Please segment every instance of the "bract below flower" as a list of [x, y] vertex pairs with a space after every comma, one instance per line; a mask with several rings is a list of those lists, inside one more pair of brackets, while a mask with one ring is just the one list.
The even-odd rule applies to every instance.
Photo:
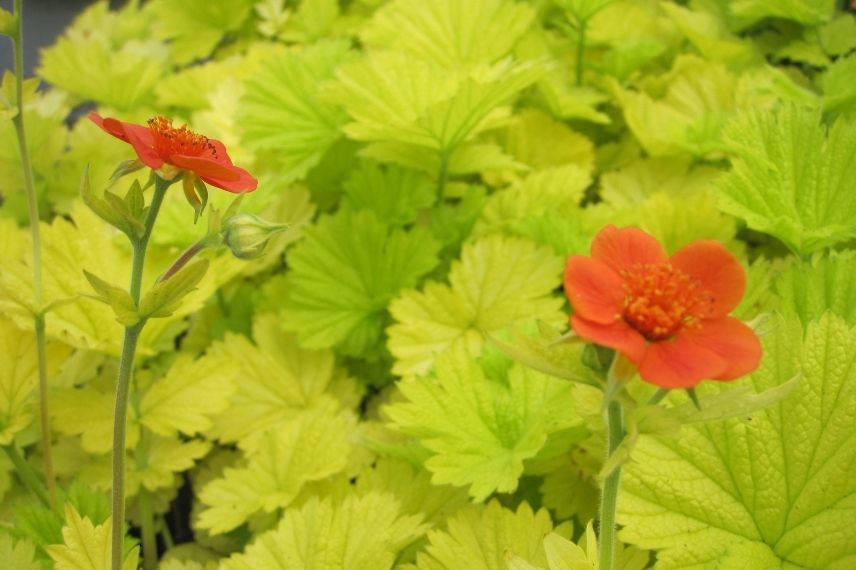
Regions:
[[185, 126], [179, 128], [173, 127], [172, 121], [160, 116], [149, 119], [147, 126], [124, 122], [111, 118], [104, 118], [92, 111], [88, 117], [104, 131], [132, 146], [140, 161], [166, 179], [171, 180], [181, 176], [192, 185], [192, 178], [196, 177], [213, 186], [235, 193], [253, 191], [257, 186], [257, 180], [245, 170], [233, 164], [222, 142], [208, 138], [192, 131]]
[[592, 342], [615, 349], [637, 365], [643, 380], [664, 388], [691, 388], [704, 379], [731, 380], [749, 373], [759, 365], [762, 345], [752, 329], [741, 321], [728, 315], [739, 303], [745, 288], [745, 274], [739, 261], [716, 241], [699, 241], [688, 245], [669, 257], [655, 238], [639, 229], [607, 226], [594, 238], [590, 257], [574, 256], [568, 258], [564, 276], [565, 292], [574, 309], [571, 324], [577, 335]]

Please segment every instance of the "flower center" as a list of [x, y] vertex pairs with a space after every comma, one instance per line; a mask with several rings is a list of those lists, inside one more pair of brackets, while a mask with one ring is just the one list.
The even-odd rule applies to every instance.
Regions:
[[637, 264], [621, 272], [625, 294], [625, 306], [622, 318], [649, 341], [658, 341], [673, 337], [682, 327], [694, 325], [697, 321], [698, 310], [707, 302], [711, 300], [710, 294], [700, 288], [700, 282], [669, 264]]
[[178, 128], [173, 127], [171, 120], [161, 116], [156, 116], [148, 120], [148, 125], [153, 136], [155, 150], [162, 158], [168, 162], [169, 157], [176, 155], [189, 156], [199, 156], [206, 154], [216, 157], [216, 150], [207, 137], [190, 130], [185, 124]]

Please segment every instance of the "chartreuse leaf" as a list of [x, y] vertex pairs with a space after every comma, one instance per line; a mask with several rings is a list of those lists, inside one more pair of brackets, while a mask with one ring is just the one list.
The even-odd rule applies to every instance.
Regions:
[[[848, 569], [856, 556], [856, 545], [848, 538], [856, 532], [853, 510], [856, 482], [849, 474], [856, 457], [856, 437], [852, 428], [856, 411], [856, 331], [831, 313], [810, 324], [803, 340], [799, 320], [779, 320], [765, 341], [765, 355], [760, 368], [747, 380], [758, 391], [775, 387], [800, 372], [804, 375], [794, 394], [775, 405], [742, 418], [711, 424], [685, 426], [677, 438], [642, 436], [622, 477], [619, 513], [623, 541], [657, 551], [658, 567], [666, 569], [705, 566], [715, 561], [719, 567], [762, 568], [794, 567]], [[730, 389], [717, 385], [706, 388], [712, 392]]]
[[734, 0], [727, 3], [727, 9], [740, 23], [742, 28], [766, 18], [779, 18], [791, 20], [806, 25], [815, 25], [823, 23], [831, 19], [835, 9], [835, 0]]
[[[53, 417], [53, 425], [58, 432], [71, 436], [81, 435], [80, 444], [85, 451], [94, 454], [107, 454], [112, 449], [113, 413], [115, 402], [115, 390], [102, 379], [96, 384], [83, 387], [62, 389], [52, 394], [50, 411]], [[127, 426], [126, 449], [132, 448], [136, 443], [139, 436], [139, 424], [135, 421], [129, 421]]]
[[548, 68], [542, 61], [531, 61], [516, 63], [507, 59], [490, 66], [480, 66], [469, 71], [451, 72], [432, 62], [417, 59], [399, 51], [376, 51], [359, 61], [341, 67], [336, 74], [338, 82], [330, 86], [329, 97], [343, 106], [353, 120], [344, 126], [345, 134], [354, 139], [374, 143], [366, 151], [374, 158], [411, 165], [402, 159], [402, 155], [428, 153], [422, 160], [426, 170], [436, 172], [443, 158], [447, 159], [457, 146], [488, 125], [491, 115], [496, 116], [519, 92], [539, 79]]
[[[211, 442], [194, 439], [183, 441], [174, 437], [165, 438], [148, 434], [143, 442], [144, 456], [146, 460], [145, 464], [136, 463], [129, 471], [126, 494], [135, 495], [141, 485], [150, 491], [177, 486], [175, 480], [178, 475], [194, 467], [195, 462], [202, 458], [210, 451], [212, 446]], [[106, 477], [102, 484], [106, 486], [107, 482]]]
[[600, 195], [604, 202], [617, 208], [626, 207], [637, 207], [650, 197], [661, 192], [673, 196], [698, 193], [709, 189], [722, 171], [708, 166], [694, 166], [689, 159], [677, 157], [660, 157], [635, 160], [617, 169], [603, 174], [600, 179]]
[[839, 252], [831, 252], [824, 256], [816, 255], [809, 261], [794, 261], [783, 271], [774, 278], [772, 285], [773, 291], [780, 300], [779, 310], [784, 314], [797, 316], [805, 326], [818, 319], [827, 311], [831, 311], [840, 316], [850, 325], [856, 325], [856, 253], [852, 249]]
[[476, 235], [501, 231], [505, 233], [520, 234], [520, 226], [528, 220], [541, 217], [551, 212], [561, 216], [573, 217], [578, 211], [585, 190], [591, 181], [589, 173], [583, 168], [574, 163], [533, 172], [519, 183], [491, 195], [474, 230]]
[[253, 0], [236, 0], [223, 3], [204, 0], [186, 0], [179, 3], [165, 0], [154, 0], [145, 6], [153, 16], [155, 32], [159, 37], [170, 41], [172, 59], [179, 64], [185, 64], [197, 59], [203, 59], [210, 55], [225, 36], [240, 29], [252, 10]]
[[309, 570], [325, 570], [344, 567], [350, 570], [388, 570], [392, 568], [399, 550], [422, 533], [421, 517], [403, 515], [398, 502], [390, 494], [371, 492], [363, 496], [348, 495], [340, 502], [313, 498], [299, 508], [287, 510], [277, 528], [262, 535], [243, 554], [236, 554], [221, 563], [222, 570], [290, 570], [294, 568]]
[[217, 350], [195, 361], [188, 355], [178, 355], [166, 375], [154, 382], [143, 394], [140, 404], [140, 423], [155, 432], [167, 436], [180, 432], [188, 436], [210, 429], [213, 425], [213, 417], [227, 408], [241, 371], [239, 363]]
[[264, 431], [292, 417], [301, 410], [318, 405], [332, 395], [344, 401], [360, 399], [351, 395], [357, 391], [353, 381], [336, 369], [334, 354], [328, 350], [311, 351], [299, 347], [295, 335], [283, 332], [280, 319], [272, 315], [264, 315], [257, 318], [253, 326], [253, 336], [256, 340], [256, 346], [243, 336], [228, 334], [223, 343], [216, 343], [209, 351], [209, 355], [235, 363], [239, 368], [234, 394], [227, 410], [215, 418], [214, 424], [207, 434], [226, 443], [237, 442], [245, 448]]
[[478, 355], [483, 342], [483, 333], [497, 331], [513, 323], [538, 319], [557, 326], [568, 320], [561, 310], [562, 300], [550, 293], [560, 285], [563, 260], [547, 249], [537, 247], [527, 240], [492, 235], [469, 243], [463, 247], [460, 260], [453, 262], [449, 277], [449, 285], [430, 282], [421, 291], [407, 290], [390, 304], [390, 312], [396, 321], [388, 330], [388, 347], [397, 360], [392, 370], [398, 375], [425, 374], [430, 370], [436, 354], [451, 346], [464, 346], [474, 355]]
[[508, 126], [496, 134], [505, 150], [522, 162], [536, 169], [546, 169], [574, 164], [580, 166], [583, 171], [589, 172], [594, 162], [594, 148], [592, 142], [585, 136], [571, 129], [564, 123], [555, 120], [545, 113], [535, 109], [524, 109], [509, 120]]
[[570, 384], [516, 364], [509, 372], [507, 380], [488, 377], [480, 364], [460, 345], [445, 352], [437, 358], [434, 375], [430, 377], [408, 377], [397, 385], [405, 400], [386, 407], [385, 411], [394, 429], [418, 439], [433, 455], [424, 464], [433, 474], [432, 481], [437, 484], [468, 485], [471, 497], [480, 502], [493, 492], [511, 492], [516, 489], [526, 460], [534, 457], [544, 445], [549, 435], [578, 424], [579, 420], [571, 408]]
[[300, 51], [274, 51], [246, 81], [245, 92], [238, 110], [238, 119], [243, 132], [244, 145], [256, 151], [270, 151], [282, 167], [278, 175], [290, 180], [301, 178], [320, 161], [325, 152], [342, 136], [341, 127], [347, 120], [347, 116], [338, 105], [320, 100], [318, 96], [319, 85], [332, 78], [334, 70], [342, 63], [350, 58], [349, 43], [339, 40], [326, 40]]
[[702, 55], [711, 60], [727, 62], [739, 66], [747, 64], [759, 57], [751, 43], [742, 40], [728, 29], [727, 21], [714, 11], [707, 11], [703, 7], [699, 7], [694, 10], [670, 3], [662, 3], [662, 8], [670, 19], [687, 38], [699, 51]]
[[[67, 144], [68, 130], [63, 123], [70, 110], [64, 97], [58, 92], [40, 93], [35, 91], [39, 81], [29, 80], [24, 83], [24, 95], [28, 150], [34, 175], [34, 184], [38, 194], [57, 190], [47, 184], [58, 157], [62, 155]], [[0, 177], [3, 181], [3, 193], [4, 197], [3, 210], [7, 215], [16, 217], [22, 226], [28, 223], [23, 171], [20, 160], [17, 137], [14, 124], [9, 118], [0, 121]], [[4, 92], [14, 85], [14, 76], [7, 72], [4, 76]], [[16, 106], [7, 113], [17, 113]], [[4, 113], [3, 109], [4, 105], [0, 104], [0, 114]], [[13, 97], [9, 105], [16, 101]]]
[[[543, 508], [534, 513], [526, 501], [518, 507], [516, 512], [505, 508], [494, 500], [484, 506], [475, 506], [462, 510], [448, 521], [446, 529], [428, 531], [429, 544], [417, 556], [416, 563], [402, 566], [402, 570], [455, 570], [465, 568], [469, 570], [507, 570], [508, 553], [514, 553], [534, 563], [546, 566], [547, 561], [541, 542], [554, 528], [548, 512]], [[571, 530], [564, 525], [555, 529], [560, 536], [567, 537]]]
[[736, 87], [736, 79], [723, 64], [704, 60], [694, 55], [681, 55], [676, 58], [669, 76], [664, 96], [659, 100], [646, 93], [625, 89], [614, 83], [613, 90], [618, 103], [622, 107], [627, 126], [650, 156], [674, 155], [688, 152], [696, 156], [704, 156], [721, 148], [720, 132], [727, 115], [734, 108], [734, 91]]
[[258, 511], [270, 512], [289, 505], [307, 482], [323, 479], [338, 472], [345, 467], [350, 447], [348, 435], [354, 424], [354, 418], [329, 402], [316, 408], [299, 412], [295, 417], [262, 435], [255, 450], [250, 454], [246, 466], [225, 469], [223, 476], [210, 482], [201, 489], [199, 497], [204, 507], [200, 514], [198, 525], [215, 533], [223, 533], [240, 525]]
[[456, 0], [438, 0], [426, 3], [419, 0], [396, 0], [387, 4], [374, 15], [360, 36], [367, 46], [399, 50], [421, 59], [435, 62], [445, 68], [452, 69], [496, 61], [509, 53], [521, 35], [527, 30], [535, 13], [531, 7], [509, 0], [473, 0], [463, 3]]
[[145, 28], [151, 21], [148, 15], [132, 4], [120, 11], [109, 11], [105, 4], [94, 4], [92, 8], [79, 17], [60, 39], [51, 47], [41, 51], [41, 64], [37, 72], [44, 79], [80, 99], [96, 101], [117, 109], [129, 111], [153, 101], [155, 88], [166, 72], [167, 49], [159, 42], [150, 39]]
[[[66, 523], [62, 530], [64, 544], [46, 546], [45, 550], [53, 560], [55, 570], [106, 570], [110, 569], [111, 549], [110, 533], [111, 529], [111, 523], [109, 518], [103, 524], [94, 526], [88, 517], [82, 519], [73, 506], [67, 504], [65, 510]], [[122, 567], [125, 570], [136, 570], [138, 563], [138, 547], [135, 547], [125, 555]]]
[[399, 460], [379, 459], [375, 464], [367, 468], [358, 476], [355, 489], [359, 495], [377, 492], [391, 493], [400, 504], [401, 512], [411, 515], [421, 515], [427, 525], [442, 525], [451, 514], [468, 505], [468, 497], [464, 489], [433, 484], [429, 473], [422, 469], [415, 469], [413, 465]]
[[856, 121], [851, 117], [840, 117], [828, 130], [821, 124], [819, 111], [785, 106], [770, 113], [748, 112], [732, 123], [727, 132], [729, 145], [735, 155], [732, 170], [718, 181], [721, 189], [720, 206], [726, 212], [745, 219], [750, 228], [776, 236], [797, 253], [807, 254], [853, 238], [856, 234], [856, 226], [852, 223], [856, 213], [856, 198], [853, 194], [851, 183], [856, 177]]
[[396, 166], [382, 167], [370, 161], [365, 161], [353, 172], [344, 185], [345, 196], [342, 203], [353, 211], [364, 209], [374, 212], [377, 218], [398, 225], [404, 225], [414, 221], [419, 210], [432, 206], [436, 197], [436, 185], [422, 173]]
[[[38, 374], [35, 337], [32, 333], [20, 330], [14, 324], [4, 317], [0, 317], [0, 394], [0, 445], [6, 446], [12, 444], [16, 435], [30, 425], [34, 417], [35, 391], [38, 381]], [[69, 353], [67, 347], [51, 343], [46, 348], [47, 374], [52, 374]]]
[[291, 270], [284, 327], [297, 333], [302, 344], [310, 349], [337, 346], [347, 354], [361, 354], [375, 347], [381, 335], [386, 308], [389, 302], [400, 290], [415, 286], [420, 277], [436, 266], [438, 245], [427, 231], [419, 228], [408, 231], [388, 226], [369, 211], [353, 212], [341, 209], [336, 215], [325, 217], [306, 231], [306, 238], [293, 248], [289, 258]]
[[[248, 65], [246, 58], [232, 57], [226, 59], [209, 61], [202, 64], [190, 67], [171, 74], [168, 81], [160, 82], [155, 89], [159, 108], [173, 107], [196, 110], [208, 108], [210, 103], [209, 97], [213, 88], [227, 78], [231, 79], [245, 77]], [[226, 144], [234, 161], [232, 145]], [[208, 130], [201, 130], [209, 136], [213, 136]], [[222, 139], [217, 135], [218, 140]]]
[[17, 19], [13, 13], [5, 9], [0, 9], [0, 35], [6, 35], [12, 37], [17, 36]]
[[856, 87], [851, 80], [856, 72], [856, 54], [837, 59], [822, 75], [819, 82], [823, 92], [823, 106], [824, 112], [833, 117], [854, 112], [856, 108]]
[[0, 534], [0, 558], [9, 569], [16, 570], [43, 570], [42, 564], [36, 559], [35, 552], [35, 546], [27, 539], [15, 541], [9, 534]]

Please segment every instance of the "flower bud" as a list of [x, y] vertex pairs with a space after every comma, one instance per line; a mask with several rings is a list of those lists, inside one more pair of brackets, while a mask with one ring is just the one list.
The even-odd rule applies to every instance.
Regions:
[[235, 256], [241, 259], [253, 259], [262, 255], [269, 240], [275, 235], [289, 228], [289, 224], [279, 224], [267, 221], [253, 214], [239, 214], [228, 217], [223, 224], [222, 234], [224, 242], [230, 249]]

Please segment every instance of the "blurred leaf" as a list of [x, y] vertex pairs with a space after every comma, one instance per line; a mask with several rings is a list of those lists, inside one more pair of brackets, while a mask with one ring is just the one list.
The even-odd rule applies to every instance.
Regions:
[[717, 181], [721, 190], [720, 207], [726, 212], [745, 219], [750, 228], [774, 235], [800, 254], [807, 254], [853, 238], [856, 234], [856, 227], [852, 222], [856, 215], [856, 199], [851, 191], [851, 182], [856, 176], [856, 122], [851, 118], [841, 117], [828, 129], [822, 125], [819, 111], [787, 106], [770, 113], [748, 112], [732, 123], [726, 133], [729, 146], [735, 156], [732, 170]]
[[306, 231], [306, 238], [292, 250], [289, 261], [292, 270], [285, 308], [287, 316], [283, 325], [298, 334], [302, 344], [308, 348], [324, 348], [335, 346], [349, 354], [359, 355], [375, 347], [380, 338], [387, 304], [400, 290], [415, 286], [420, 277], [436, 266], [438, 245], [425, 230], [418, 228], [409, 231], [389, 226], [369, 211], [352, 212], [341, 209], [336, 215], [325, 217]]
[[319, 162], [324, 154], [342, 135], [341, 128], [348, 118], [337, 105], [318, 100], [318, 85], [331, 78], [335, 69], [341, 64], [351, 58], [349, 43], [339, 40], [325, 40], [304, 50], [274, 51], [246, 81], [245, 93], [238, 109], [238, 122], [243, 132], [243, 140], [248, 147], [258, 151], [271, 151], [284, 170], [278, 174], [287, 181], [304, 177], [309, 170]]
[[360, 35], [362, 41], [370, 47], [394, 49], [427, 61], [431, 61], [447, 69], [457, 69], [479, 64], [492, 63], [508, 54], [518, 39], [529, 27], [534, 15], [533, 9], [525, 4], [504, 0], [470, 0], [463, 2], [456, 0], [434, 0], [430, 3], [419, 0], [393, 0], [378, 10]]

